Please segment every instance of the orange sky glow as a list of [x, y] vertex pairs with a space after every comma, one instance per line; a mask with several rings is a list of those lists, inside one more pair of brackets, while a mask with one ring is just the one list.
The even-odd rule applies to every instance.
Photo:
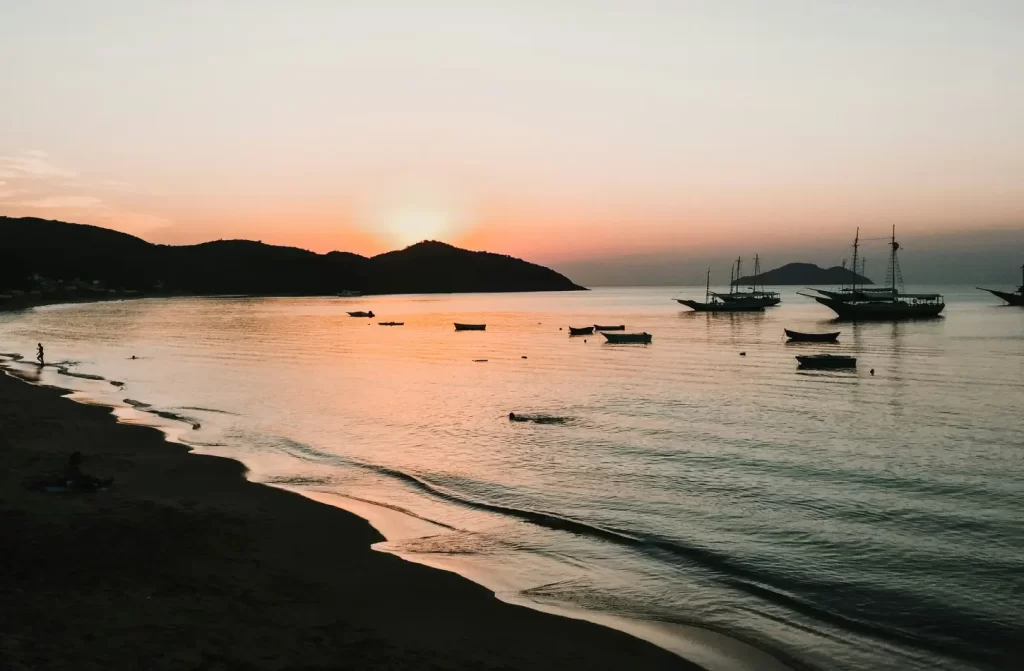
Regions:
[[542, 4], [454, 2], [439, 6], [396, 0], [368, 3], [266, 2], [139, 6], [126, 0], [80, 3], [44, 0], [11, 7], [0, 27], [0, 88], [20, 92], [0, 106], [0, 215], [52, 218], [111, 227], [157, 242], [183, 244], [222, 238], [247, 238], [323, 252], [337, 249], [371, 255], [430, 238], [549, 263], [669, 250], [768, 249], [819, 241], [847, 245], [855, 226], [884, 230], [895, 223], [907, 236], [996, 228], [1024, 228], [1024, 79], [1018, 75], [1024, 52], [1016, 27], [1024, 24], [1024, 5], [993, 0], [942, 6], [899, 0], [882, 5], [781, 0], [771, 5], [744, 0], [693, 6], [603, 1]]

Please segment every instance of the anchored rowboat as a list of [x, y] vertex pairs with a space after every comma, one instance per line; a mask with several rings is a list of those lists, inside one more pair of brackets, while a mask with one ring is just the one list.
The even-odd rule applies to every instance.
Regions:
[[814, 355], [795, 356], [801, 368], [831, 369], [856, 368], [856, 358], [851, 356], [843, 355], [820, 354]]
[[805, 333], [784, 329], [786, 336], [790, 341], [801, 342], [836, 342], [841, 332], [821, 333]]
[[610, 344], [650, 344], [652, 340], [652, 335], [645, 332], [643, 333], [602, 333]]

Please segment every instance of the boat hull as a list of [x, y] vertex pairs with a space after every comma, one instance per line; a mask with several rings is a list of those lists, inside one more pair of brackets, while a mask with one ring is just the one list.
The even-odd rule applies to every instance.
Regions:
[[456, 331], [484, 331], [486, 328], [486, 324], [469, 324], [455, 323], [454, 325]]
[[581, 327], [579, 328], [569, 327], [570, 336], [592, 335], [594, 331], [594, 326], [588, 327]]
[[625, 331], [625, 325], [595, 325], [593, 329], [600, 332], [609, 331]]
[[1012, 293], [978, 287], [980, 289], [990, 293], [1005, 301], [1007, 304], [1017, 306], [1024, 306], [1024, 293]]
[[813, 355], [809, 356], [797, 356], [796, 358], [801, 368], [812, 369], [847, 369], [856, 368], [856, 358], [844, 356], [820, 355]]
[[818, 289], [812, 289], [816, 292], [836, 301], [847, 302], [868, 302], [891, 301], [896, 294], [892, 291], [883, 289], [867, 290], [863, 290], [854, 292], [848, 291], [833, 291]]
[[836, 342], [841, 332], [821, 333], [805, 333], [793, 331], [788, 329], [784, 329], [786, 335], [789, 340], [795, 342]]
[[840, 319], [855, 320], [890, 320], [923, 319], [934, 318], [940, 315], [945, 306], [944, 302], [911, 303], [904, 301], [879, 301], [853, 302], [832, 299], [827, 297], [815, 296], [816, 301], [834, 311]]
[[695, 311], [700, 312], [749, 312], [764, 311], [765, 305], [763, 304], [734, 301], [730, 302], [712, 303], [695, 301], [686, 299], [674, 299], [679, 303], [690, 308]]
[[636, 333], [632, 334], [620, 333], [602, 333], [609, 344], [650, 344], [652, 341], [652, 335], [647, 333]]
[[733, 303], [737, 302], [753, 304], [759, 304], [765, 307], [772, 307], [777, 305], [781, 302], [781, 298], [777, 294], [765, 293], [752, 295], [741, 293], [723, 294], [713, 294], [726, 303]]

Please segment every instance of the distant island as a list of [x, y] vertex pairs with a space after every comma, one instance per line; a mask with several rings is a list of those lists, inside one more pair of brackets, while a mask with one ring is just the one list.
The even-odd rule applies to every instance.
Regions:
[[441, 242], [427, 241], [370, 258], [347, 252], [316, 253], [296, 248], [270, 245], [248, 240], [221, 240], [186, 246], [157, 245], [127, 234], [94, 226], [34, 218], [0, 217], [0, 295], [55, 294], [78, 295], [104, 293], [180, 293], [204, 295], [242, 294], [257, 295], [331, 295], [346, 292], [369, 294], [552, 291], [586, 290], [554, 270], [505, 255], [464, 250]]
[[757, 285], [838, 285], [851, 284], [856, 277], [856, 284], [868, 285], [873, 284], [871, 280], [848, 269], [838, 266], [825, 269], [811, 263], [789, 263], [778, 268], [770, 270], [755, 276], [747, 276], [739, 279], [738, 284], [742, 286]]

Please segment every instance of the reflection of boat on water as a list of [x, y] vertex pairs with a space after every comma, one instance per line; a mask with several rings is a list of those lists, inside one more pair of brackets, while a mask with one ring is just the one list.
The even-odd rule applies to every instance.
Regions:
[[610, 333], [602, 332], [602, 334], [607, 340], [608, 344], [650, 344], [652, 341], [652, 335], [646, 332], [640, 333]]
[[371, 311], [354, 311], [346, 313], [351, 317], [360, 318], [372, 318], [376, 315]]
[[836, 342], [841, 332], [819, 333], [806, 333], [794, 331], [788, 329], [784, 329], [786, 335], [789, 340], [795, 342]]
[[997, 290], [976, 287], [981, 290], [986, 291], [994, 295], [1003, 300], [1010, 305], [1019, 306], [1024, 306], [1024, 266], [1022, 266], [1022, 285], [1017, 288], [1016, 292], [1005, 292]]
[[594, 331], [595, 327], [593, 325], [588, 327], [569, 327], [569, 335], [571, 336], [592, 335]]
[[755, 283], [761, 273], [759, 255], [755, 255], [754, 264], [754, 271], [749, 289], [740, 289], [739, 281], [741, 276], [742, 257], [738, 258], [731, 273], [730, 288], [729, 293], [713, 293], [712, 295], [727, 303], [736, 302], [755, 305], [760, 304], [766, 307], [778, 305], [781, 301], [780, 293], [776, 292], [765, 291], [763, 284], [758, 290]]
[[856, 368], [856, 357], [845, 355], [820, 354], [816, 355], [811, 355], [795, 356], [801, 368], [832, 369]]
[[625, 331], [625, 325], [595, 325], [594, 330], [602, 332], [607, 331]]
[[902, 278], [898, 263], [897, 254], [899, 246], [895, 239], [894, 227], [890, 244], [891, 249], [887, 277], [886, 287], [882, 289], [858, 290], [856, 283], [859, 242], [859, 228], [854, 243], [854, 266], [853, 283], [848, 291], [830, 292], [814, 289], [819, 295], [802, 294], [833, 310], [841, 319], [866, 320], [874, 319], [885, 320], [893, 320], [937, 317], [945, 307], [943, 297], [939, 294], [911, 294], [900, 292], [897, 286], [902, 284]]
[[765, 303], [755, 300], [745, 300], [735, 299], [726, 301], [721, 296], [710, 291], [710, 268], [707, 274], [705, 302], [687, 299], [674, 299], [679, 303], [688, 307], [697, 312], [740, 312], [763, 311], [765, 307]]
[[484, 331], [486, 328], [486, 324], [474, 324], [458, 323], [454, 323], [455, 329], [457, 331]]

